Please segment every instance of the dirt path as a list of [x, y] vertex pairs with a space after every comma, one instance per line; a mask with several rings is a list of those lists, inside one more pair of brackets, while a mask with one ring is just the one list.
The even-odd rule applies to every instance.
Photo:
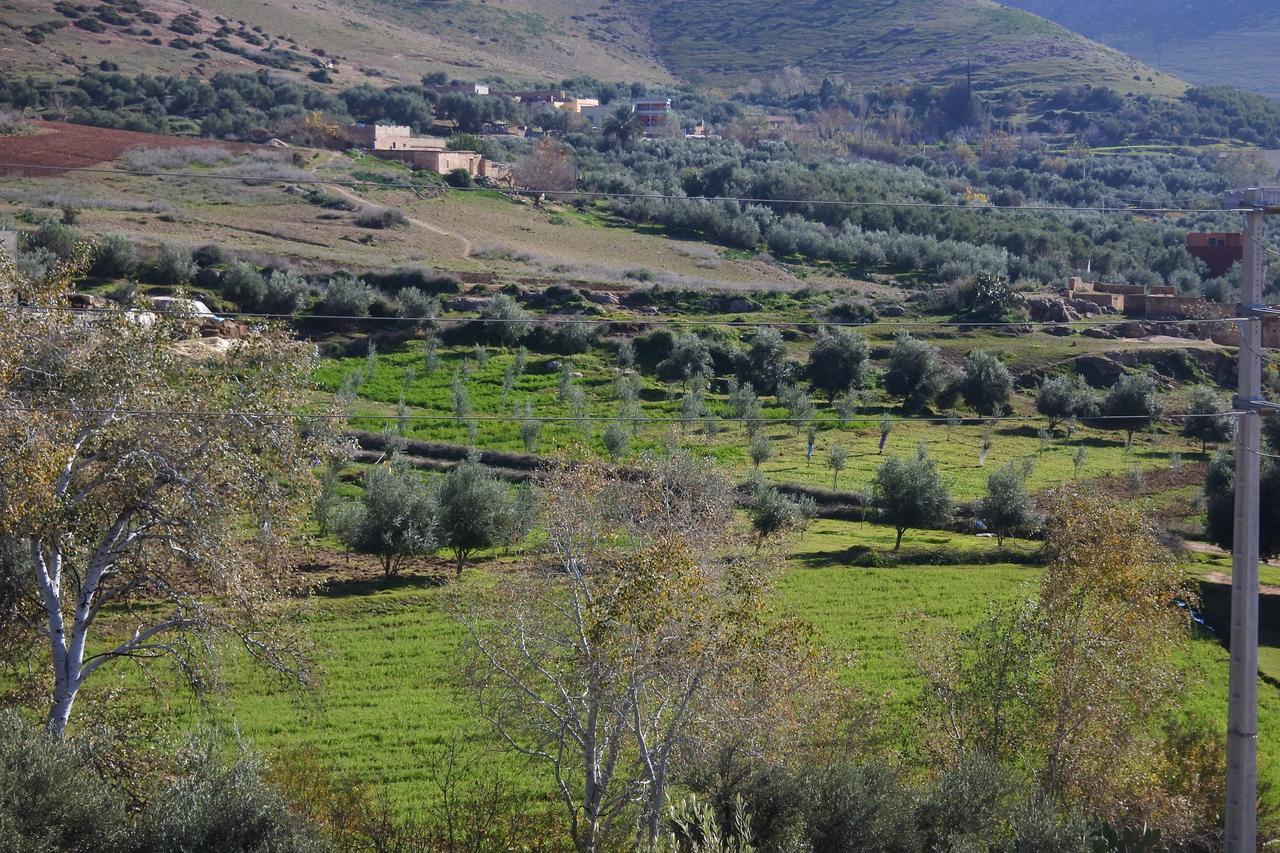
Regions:
[[[460, 234], [445, 229], [415, 217], [406, 216], [406, 221], [413, 226], [435, 235], [458, 241], [462, 247], [462, 259], [469, 259], [473, 252], [474, 246], [471, 240]], [[337, 185], [331, 185], [330, 190], [335, 194], [362, 206], [375, 204], [367, 199], [345, 187]], [[332, 153], [323, 165], [327, 165], [333, 162], [337, 155]]]
[[[1227, 586], [1231, 585], [1231, 576], [1225, 573], [1219, 572], [1214, 572], [1205, 576], [1206, 581]], [[1266, 595], [1280, 596], [1280, 587], [1271, 586], [1264, 584], [1259, 584], [1259, 594]]]

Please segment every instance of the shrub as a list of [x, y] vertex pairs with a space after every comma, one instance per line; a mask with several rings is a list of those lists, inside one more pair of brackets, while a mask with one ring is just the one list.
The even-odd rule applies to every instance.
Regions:
[[264, 295], [261, 301], [261, 306], [266, 312], [282, 314], [294, 314], [299, 310], [308, 291], [308, 285], [305, 278], [292, 270], [273, 270], [266, 280]]
[[670, 355], [674, 347], [675, 336], [669, 329], [661, 328], [635, 338], [632, 341], [635, 363], [644, 369], [653, 370]]
[[259, 765], [247, 756], [226, 767], [209, 752], [192, 759], [185, 775], [172, 782], [148, 803], [139, 818], [139, 827], [134, 845], [137, 850], [216, 850], [231, 853], [252, 853], [269, 850], [278, 853], [320, 853], [329, 849], [314, 827], [291, 811], [280, 794], [263, 780]]
[[177, 244], [165, 243], [152, 260], [148, 270], [148, 280], [158, 284], [186, 284], [192, 281], [198, 271], [189, 249]]
[[127, 166], [132, 170], [153, 171], [179, 169], [194, 166], [209, 167], [221, 165], [233, 159], [234, 155], [224, 147], [207, 145], [158, 148], [138, 148], [125, 152], [123, 158]]
[[123, 796], [97, 774], [87, 754], [75, 746], [51, 739], [44, 732], [26, 724], [15, 711], [0, 712], [0, 818], [0, 837], [4, 838], [7, 849], [38, 851], [80, 851], [87, 852], [124, 850], [129, 826]]
[[96, 276], [102, 278], [128, 278], [136, 273], [139, 261], [136, 247], [128, 237], [120, 234], [107, 234], [97, 245], [91, 272]]
[[251, 311], [260, 307], [265, 299], [267, 291], [266, 281], [258, 270], [243, 261], [236, 261], [223, 273], [220, 279], [222, 294], [243, 309]]
[[674, 339], [670, 352], [656, 367], [657, 374], [660, 379], [667, 382], [681, 381], [686, 382], [698, 375], [710, 376], [714, 368], [709, 348], [704, 340], [697, 335], [692, 333], [681, 335]]
[[1004, 276], [983, 272], [957, 288], [956, 297], [957, 318], [972, 320], [976, 322], [998, 322], [1017, 319], [1024, 301], [1022, 296]]
[[461, 283], [457, 277], [451, 274], [417, 266], [405, 266], [387, 271], [368, 272], [364, 278], [372, 285], [394, 293], [410, 286], [429, 294], [457, 293], [461, 291]]
[[499, 294], [492, 299], [480, 313], [482, 323], [482, 333], [485, 339], [502, 346], [516, 345], [529, 331], [529, 316], [511, 296], [506, 294]]
[[61, 258], [69, 257], [74, 250], [77, 243], [81, 241], [81, 236], [77, 230], [69, 225], [52, 221], [43, 222], [30, 238], [29, 242], [33, 246], [46, 249]]
[[442, 305], [438, 297], [423, 291], [416, 287], [408, 287], [399, 291], [397, 295], [401, 308], [401, 316], [418, 320], [428, 325], [438, 317]]
[[328, 316], [347, 317], [363, 317], [368, 316], [374, 295], [372, 289], [367, 286], [364, 281], [346, 276], [333, 276], [327, 283], [321, 300], [317, 306], [317, 313]]
[[459, 168], [450, 171], [444, 178], [445, 183], [454, 188], [468, 188], [474, 186], [474, 182], [470, 170], [463, 168]]
[[374, 207], [370, 206], [361, 210], [355, 217], [355, 224], [363, 228], [376, 229], [387, 229], [404, 225], [407, 221], [403, 212], [396, 208], [386, 207]]

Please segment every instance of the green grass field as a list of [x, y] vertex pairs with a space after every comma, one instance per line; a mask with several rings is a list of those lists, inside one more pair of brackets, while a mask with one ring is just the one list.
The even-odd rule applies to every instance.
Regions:
[[[260, 673], [238, 664], [227, 668], [224, 689], [205, 706], [175, 699], [164, 709], [144, 704], [147, 713], [164, 713], [176, 728], [204, 721], [235, 729], [255, 747], [269, 753], [311, 746], [338, 770], [349, 771], [385, 790], [397, 805], [408, 810], [437, 797], [429, 767], [433, 750], [457, 737], [467, 764], [474, 767], [498, 756], [500, 747], [455, 681], [455, 650], [460, 639], [459, 626], [445, 613], [443, 589], [405, 578], [384, 589], [363, 587], [349, 595], [316, 596], [305, 624], [319, 648], [324, 685], [311, 696], [268, 686]], [[848, 682], [880, 705], [879, 723], [889, 743], [906, 750], [918, 723], [921, 683], [909, 648], [912, 637], [942, 626], [969, 627], [992, 608], [1034, 593], [1040, 570], [1015, 564], [937, 566], [905, 564], [891, 569], [858, 569], [843, 562], [850, 549], [891, 547], [893, 531], [877, 525], [818, 520], [793, 544], [793, 556], [776, 592], [779, 611], [810, 620], [829, 651], [851, 657], [844, 674]], [[1183, 709], [1217, 719], [1225, 718], [1227, 658], [1221, 646], [1207, 634], [1190, 642], [1182, 663], [1185, 682]], [[1260, 755], [1264, 779], [1280, 781], [1280, 693], [1270, 683], [1262, 685]], [[994, 546], [955, 534], [932, 532], [917, 536], [911, 547], [982, 550]], [[510, 758], [497, 759], [521, 776], [532, 792], [546, 792], [550, 783], [543, 771]], [[1265, 678], [1280, 676], [1280, 648], [1266, 647], [1262, 658]], [[482, 567], [468, 572], [464, 584], [481, 586], [501, 577]], [[1032, 543], [1012, 542], [1011, 548], [1032, 551]]]
[[[1084, 479], [1167, 468], [1174, 453], [1190, 459], [1196, 449], [1168, 431], [1135, 437], [1134, 446], [1126, 451], [1124, 432], [1080, 428], [1070, 440], [1061, 426], [1053, 436], [1040, 435], [1041, 423], [1008, 422], [991, 429], [991, 447], [984, 464], [979, 463], [987, 426], [971, 421], [955, 426], [900, 417], [888, 410], [893, 402], [876, 394], [865, 413], [845, 424], [820, 400], [815, 401], [820, 429], [812, 459], [808, 459], [805, 429], [773, 421], [766, 426], [775, 455], [761, 467], [767, 480], [831, 488], [834, 476], [824, 463], [828, 448], [837, 443], [850, 450], [848, 466], [835, 485], [842, 490], [867, 489], [876, 469], [888, 456], [913, 454], [922, 443], [937, 461], [955, 498], [968, 501], [982, 496], [989, 473], [1007, 461], [1032, 459], [1031, 489], [1043, 489], [1076, 476], [1075, 457], [1080, 446], [1086, 452], [1078, 473]], [[467, 425], [452, 421], [451, 386], [454, 373], [469, 369], [466, 385], [476, 423], [476, 447], [524, 451], [519, 424], [508, 417], [529, 402], [534, 417], [545, 420], [538, 451], [551, 454], [579, 444], [602, 454], [602, 421], [583, 424], [567, 420], [574, 414], [559, 394], [559, 374], [553, 363], [568, 360], [582, 376], [573, 381], [586, 395], [591, 418], [617, 417], [619, 410], [614, 391], [616, 368], [600, 350], [573, 356], [530, 355], [528, 366], [504, 399], [502, 388], [504, 373], [515, 360], [514, 353], [488, 349], [482, 366], [473, 347], [441, 348], [439, 369], [427, 374], [423, 364], [424, 344], [412, 340], [397, 350], [378, 354], [371, 371], [363, 357], [326, 360], [315, 374], [320, 388], [335, 393], [352, 372], [364, 376], [354, 408], [356, 426], [377, 432], [387, 425], [403, 393], [410, 419], [405, 426], [407, 436], [465, 444], [472, 443]], [[702, 422], [679, 423], [680, 385], [667, 386], [642, 376], [643, 421], [636, 426], [632, 455], [658, 446], [672, 434], [692, 451], [713, 456], [741, 479], [751, 471], [745, 425], [725, 420], [715, 436], [708, 436]], [[710, 394], [706, 408], [723, 418], [729, 416], [723, 395]], [[786, 411], [770, 398], [762, 400], [766, 418], [786, 419]], [[879, 449], [881, 419], [888, 416], [894, 423], [883, 453]], [[1032, 412], [1030, 400], [1021, 399], [1018, 409]]]

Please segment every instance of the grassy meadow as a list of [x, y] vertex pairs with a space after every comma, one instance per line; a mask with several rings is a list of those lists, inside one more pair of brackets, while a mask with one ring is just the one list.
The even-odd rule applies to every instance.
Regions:
[[[211, 723], [270, 755], [314, 749], [337, 771], [358, 774], [406, 812], [438, 798], [433, 765], [447, 744], [456, 743], [468, 773], [500, 771], [536, 798], [550, 796], [550, 778], [542, 768], [506, 754], [457, 682], [457, 653], [461, 627], [448, 614], [449, 589], [414, 574], [392, 581], [337, 585], [307, 602], [305, 628], [316, 647], [322, 682], [316, 691], [304, 694], [273, 686], [247, 665], [231, 665], [224, 674], [223, 686], [203, 704], [173, 693], [163, 706], [141, 698], [140, 713], [163, 716], [175, 728]], [[1033, 594], [1040, 570], [1030, 565], [985, 562], [994, 542], [938, 531], [919, 533], [904, 547], [904, 564], [890, 568], [862, 568], [848, 564], [851, 553], [892, 548], [893, 530], [874, 524], [818, 520], [792, 544], [792, 553], [774, 593], [778, 611], [808, 620], [841, 667], [842, 677], [870, 702], [879, 737], [890, 751], [908, 755], [917, 732], [922, 684], [912, 652], [913, 642], [933, 630], [971, 627], [991, 609]], [[1227, 654], [1207, 631], [1188, 642], [1179, 659], [1185, 686], [1179, 712], [1225, 720]], [[1260, 710], [1260, 760], [1263, 779], [1280, 783], [1280, 692], [1263, 686]], [[503, 582], [502, 560], [467, 571], [462, 585], [469, 590]], [[934, 548], [970, 553], [973, 563], [943, 566], [913, 562], [913, 555], [925, 559]], [[1262, 669], [1267, 681], [1280, 677], [1280, 645], [1263, 648]], [[1035, 543], [1010, 540], [1006, 545], [1011, 553], [1034, 554]]]
[[[992, 426], [971, 419], [955, 425], [901, 417], [890, 400], [874, 390], [865, 408], [847, 422], [820, 400], [815, 400], [818, 433], [812, 458], [807, 458], [808, 442], [804, 428], [784, 423], [788, 413], [771, 398], [761, 399], [774, 456], [760, 467], [766, 480], [851, 491], [867, 489], [876, 470], [887, 456], [913, 454], [922, 443], [936, 460], [955, 499], [969, 501], [983, 495], [989, 473], [1007, 461], [1032, 460], [1031, 489], [1042, 490], [1074, 477], [1089, 479], [1169, 468], [1175, 455], [1189, 461], [1199, 457], [1199, 447], [1179, 437], [1167, 423], [1157, 432], [1137, 435], [1127, 450], [1123, 431], [1078, 428], [1069, 439], [1062, 424], [1052, 434], [1042, 433], [1043, 422], [1007, 421]], [[604, 455], [601, 436], [605, 421], [576, 421], [569, 403], [560, 396], [560, 365], [572, 362], [573, 384], [585, 393], [589, 418], [617, 418], [620, 412], [614, 385], [619, 370], [600, 349], [574, 356], [530, 355], [525, 369], [504, 396], [504, 376], [517, 359], [513, 351], [481, 347], [441, 347], [437, 370], [425, 370], [425, 345], [411, 340], [385, 353], [326, 360], [315, 374], [323, 392], [336, 393], [353, 373], [363, 377], [353, 407], [353, 425], [373, 432], [395, 426], [396, 406], [403, 395], [407, 418], [402, 428], [408, 437], [473, 445], [494, 450], [525, 451], [519, 422], [508, 419], [515, 411], [522, 417], [527, 403], [543, 425], [536, 452], [551, 454], [579, 445]], [[642, 421], [628, 423], [635, 433], [628, 453], [636, 454], [674, 440], [697, 453], [712, 456], [742, 479], [751, 469], [745, 425], [731, 420], [720, 421], [710, 435], [703, 419], [681, 423], [680, 406], [683, 388], [641, 376]], [[474, 442], [467, 425], [453, 418], [452, 387], [454, 374], [463, 376], [475, 421]], [[825, 462], [828, 449], [837, 443], [849, 450], [848, 466], [835, 481]], [[705, 408], [719, 418], [731, 418], [724, 394], [708, 393]], [[1020, 414], [1034, 414], [1033, 400], [1022, 398], [1015, 402]], [[883, 420], [893, 424], [882, 453], [879, 444]], [[981, 450], [987, 436], [992, 444], [983, 463]], [[1084, 452], [1078, 471], [1075, 464], [1081, 447]]]

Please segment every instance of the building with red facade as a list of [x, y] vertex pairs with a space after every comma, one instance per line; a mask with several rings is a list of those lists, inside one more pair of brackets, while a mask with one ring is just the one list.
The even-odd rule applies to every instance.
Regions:
[[1187, 234], [1186, 246], [1188, 253], [1205, 263], [1211, 277], [1219, 277], [1228, 274], [1234, 264], [1243, 260], [1244, 238], [1243, 233], [1225, 232], [1202, 233], [1197, 232]]

